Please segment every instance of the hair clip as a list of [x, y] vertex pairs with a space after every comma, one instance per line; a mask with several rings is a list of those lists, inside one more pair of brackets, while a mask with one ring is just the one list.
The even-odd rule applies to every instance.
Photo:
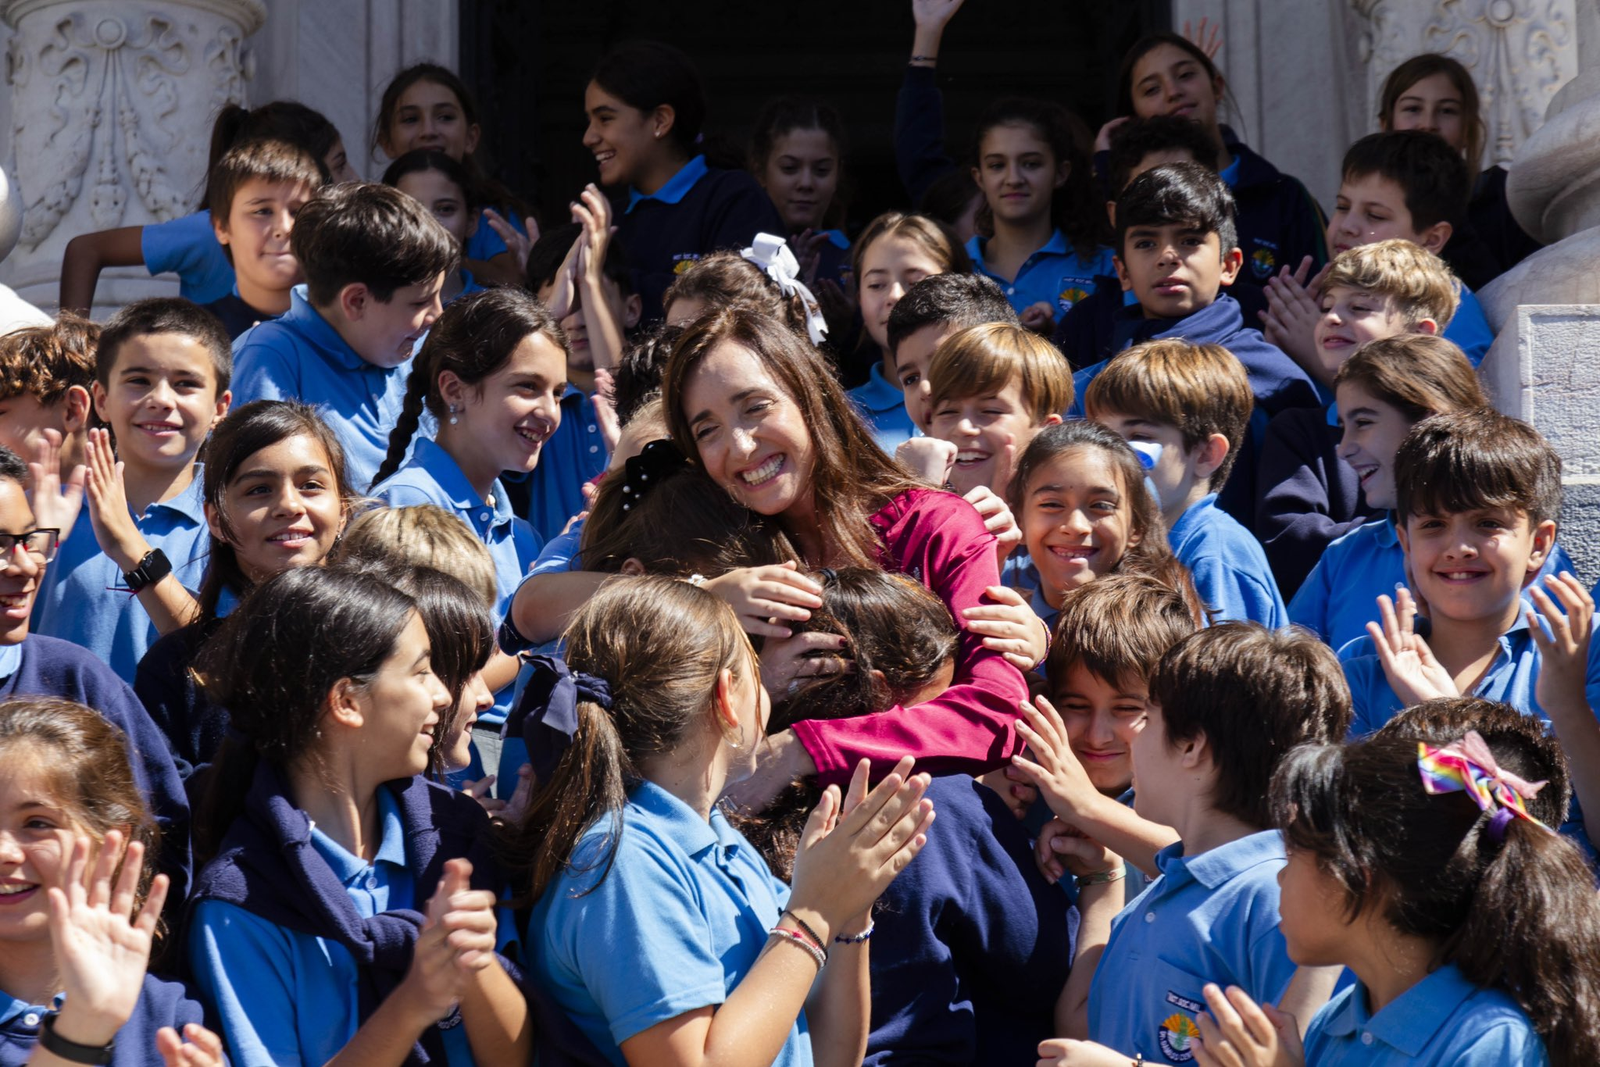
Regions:
[[662, 439], [648, 442], [638, 455], [629, 458], [624, 465], [624, 482], [621, 492], [625, 499], [621, 507], [624, 512], [630, 511], [633, 504], [640, 502], [653, 484], [658, 484], [678, 472], [688, 467], [688, 461], [669, 440]]
[[813, 345], [821, 345], [828, 331], [828, 327], [819, 303], [812, 292], [800, 279], [799, 263], [784, 238], [769, 233], [759, 233], [754, 237], [752, 246], [741, 250], [742, 257], [762, 269], [786, 297], [800, 295], [805, 306], [807, 331]]
[[1491, 750], [1479, 733], [1473, 729], [1456, 742], [1437, 748], [1418, 741], [1418, 766], [1425, 791], [1431, 795], [1464, 791], [1482, 811], [1491, 815], [1488, 832], [1493, 840], [1502, 842], [1506, 827], [1513, 818], [1521, 818], [1549, 832], [1555, 832], [1527, 812], [1523, 799], [1533, 797], [1548, 783], [1544, 781], [1531, 783], [1499, 767]]

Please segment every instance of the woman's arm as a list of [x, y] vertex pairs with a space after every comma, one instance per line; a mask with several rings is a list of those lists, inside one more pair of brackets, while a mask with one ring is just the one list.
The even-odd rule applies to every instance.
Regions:
[[521, 583], [513, 596], [511, 616], [516, 629], [532, 644], [541, 644], [558, 638], [573, 615], [591, 598], [602, 583], [613, 575], [608, 573], [585, 571], [561, 572], [531, 575]]
[[104, 267], [142, 265], [144, 261], [142, 242], [143, 227], [133, 226], [100, 231], [77, 236], [68, 242], [63, 255], [59, 298], [61, 308], [87, 316], [92, 305], [99, 274]]

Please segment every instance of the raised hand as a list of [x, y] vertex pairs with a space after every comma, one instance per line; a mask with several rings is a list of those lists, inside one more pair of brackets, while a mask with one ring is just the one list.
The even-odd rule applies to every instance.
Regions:
[[965, 0], [912, 0], [912, 11], [915, 24], [918, 29], [930, 29], [941, 32], [962, 5]]
[[74, 526], [81, 511], [85, 491], [86, 467], [81, 464], [75, 466], [63, 483], [60, 474], [60, 457], [63, 439], [59, 431], [46, 428], [35, 442], [34, 453], [27, 465], [31, 489], [29, 496], [37, 527], [59, 529], [60, 541], [65, 541]]
[[[930, 779], [926, 774], [911, 776], [912, 758], [907, 756], [845, 815], [839, 787], [829, 786], [805, 825], [796, 853], [790, 911], [813, 913], [825, 924], [824, 938], [859, 918], [922, 848], [934, 816], [932, 803], [923, 797]], [[865, 759], [857, 765], [850, 787], [851, 794], [862, 794], [870, 765]]]
[[1050, 633], [1026, 600], [1016, 590], [1003, 586], [986, 587], [985, 595], [993, 602], [963, 609], [961, 615], [968, 631], [982, 636], [982, 647], [1000, 653], [1014, 666], [1023, 671], [1032, 670], [1044, 660], [1049, 651]]
[[1264, 290], [1269, 309], [1262, 313], [1263, 333], [1267, 340], [1282, 350], [1311, 375], [1327, 383], [1331, 383], [1333, 370], [1323, 367], [1315, 342], [1315, 328], [1322, 314], [1319, 299], [1321, 272], [1316, 279], [1307, 280], [1312, 261], [1308, 255], [1293, 273], [1287, 266], [1269, 280]]
[[65, 998], [57, 1030], [64, 1038], [82, 1045], [108, 1044], [132, 1014], [141, 993], [156, 928], [169, 886], [165, 875], [157, 875], [142, 906], [134, 908], [146, 849], [141, 841], [129, 842], [124, 853], [124, 834], [113, 829], [96, 850], [86, 835], [74, 839], [63, 885], [48, 889], [50, 936], [58, 977]]
[[1383, 594], [1376, 598], [1382, 622], [1368, 622], [1367, 631], [1375, 646], [1382, 668], [1391, 687], [1404, 706], [1409, 707], [1430, 699], [1460, 695], [1453, 677], [1437, 660], [1425, 640], [1414, 631], [1416, 605], [1407, 588], [1400, 586], [1394, 600]]
[[185, 1025], [182, 1036], [172, 1027], [161, 1027], [156, 1034], [156, 1049], [161, 1056], [165, 1067], [222, 1067], [226, 1062], [223, 1056], [222, 1040], [216, 1033], [199, 1024], [192, 1023]]
[[483, 207], [480, 214], [480, 223], [485, 223], [503, 240], [516, 263], [518, 274], [525, 274], [527, 261], [533, 245], [540, 238], [537, 222], [531, 215], [519, 220], [513, 213], [511, 217], [525, 226], [526, 234], [518, 230], [515, 225], [490, 207]]
[[915, 476], [936, 486], [947, 485], [958, 451], [957, 445], [934, 437], [923, 436], [908, 439], [897, 446], [894, 458]]
[[823, 607], [820, 585], [798, 572], [796, 563], [789, 561], [782, 564], [736, 569], [704, 583], [703, 588], [721, 598], [730, 605], [747, 633], [767, 637], [787, 638], [793, 634], [783, 621], [804, 621], [810, 618], [810, 611]]
[[1223, 41], [1220, 24], [1209, 24], [1209, 17], [1202, 16], [1197, 28], [1192, 28], [1190, 21], [1185, 20], [1182, 33], [1183, 37], [1201, 49], [1208, 58], [1214, 60], [1222, 45]]
[[474, 975], [494, 964], [495, 924], [493, 893], [470, 889], [471, 863], [461, 858], [446, 862], [444, 874], [433, 897], [428, 902], [424, 924], [414, 949], [412, 965], [402, 986], [417, 1011], [430, 1022], [443, 1018], [458, 1005]]
[[1055, 306], [1048, 301], [1039, 301], [1024, 309], [1019, 316], [1021, 324], [1024, 328], [1048, 337], [1055, 328]]
[[85, 485], [92, 527], [98, 544], [123, 570], [130, 570], [144, 553], [139, 547], [144, 541], [130, 513], [123, 476], [123, 464], [116, 460], [109, 429], [90, 429], [85, 445], [86, 473]]
[[1198, 1014], [1196, 1021], [1200, 1031], [1200, 1040], [1191, 1044], [1197, 1063], [1204, 1067], [1301, 1067], [1304, 1062], [1304, 1053], [1295, 1018], [1267, 1005], [1259, 1005], [1241, 988], [1232, 985], [1224, 992], [1216, 983], [1208, 983], [1203, 990], [1209, 1011]]
[[1101, 798], [1100, 794], [1071, 749], [1066, 727], [1051, 703], [1040, 695], [1032, 705], [1025, 703], [1019, 705], [1021, 716], [1015, 725], [1019, 736], [1026, 742], [1031, 759], [1021, 754], [1012, 757], [1012, 763], [1036, 785], [1054, 815], [1070, 825], [1083, 808]]
[[1544, 617], [1542, 622], [1532, 609], [1526, 612], [1531, 636], [1541, 656], [1535, 696], [1541, 708], [1587, 706], [1586, 690], [1589, 653], [1596, 605], [1589, 591], [1569, 571], [1543, 578], [1549, 594], [1535, 582], [1527, 593]]

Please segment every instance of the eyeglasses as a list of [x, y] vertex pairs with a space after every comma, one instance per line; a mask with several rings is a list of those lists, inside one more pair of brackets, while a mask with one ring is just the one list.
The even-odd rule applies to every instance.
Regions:
[[16, 534], [0, 532], [0, 563], [10, 556], [14, 549], [19, 546], [29, 555], [42, 564], [51, 562], [55, 558], [59, 542], [60, 530], [52, 528], [41, 528], [22, 534]]

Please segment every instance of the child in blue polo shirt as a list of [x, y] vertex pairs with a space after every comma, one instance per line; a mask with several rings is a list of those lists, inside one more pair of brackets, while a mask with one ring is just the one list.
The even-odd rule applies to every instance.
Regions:
[[170, 881], [145, 866], [159, 834], [131, 774], [125, 738], [88, 707], [64, 699], [37, 697], [0, 701], [0, 831], [5, 837], [6, 920], [0, 942], [5, 952], [4, 989], [0, 991], [0, 1059], [7, 1063], [91, 1062], [133, 1067], [163, 1062], [172, 1067], [223, 1064], [220, 1039], [204, 1027], [203, 1010], [182, 984], [155, 978], [146, 969]]
[[[1368, 634], [1340, 650], [1355, 707], [1351, 733], [1359, 737], [1379, 728], [1401, 709], [1434, 697], [1466, 694], [1502, 701], [1548, 722], [1535, 693], [1541, 656], [1522, 597], [1553, 550], [1561, 501], [1560, 460], [1546, 440], [1529, 425], [1486, 408], [1430, 417], [1410, 429], [1394, 460], [1397, 536], [1406, 555], [1410, 582], [1393, 597], [1378, 597], [1380, 622], [1368, 622]], [[1410, 589], [1428, 604], [1428, 637], [1415, 633], [1416, 607]]]
[[[226, 297], [235, 281], [234, 269], [217, 238], [208, 200], [203, 200], [198, 211], [161, 223], [100, 231], [73, 237], [62, 256], [61, 307], [89, 313], [100, 273], [104, 267], [143, 265], [151, 275], [177, 273], [181, 295], [203, 305]], [[322, 114], [295, 101], [275, 101], [250, 110], [233, 103], [222, 109], [213, 125], [207, 173], [229, 149], [258, 139], [283, 141], [305, 150], [322, 166], [324, 179], [337, 182], [356, 180], [339, 132]]]
[[[482, 228], [480, 194], [467, 169], [444, 152], [418, 149], [402, 155], [385, 170], [382, 181], [417, 199], [456, 238], [465, 253], [472, 235]], [[447, 305], [457, 298], [485, 288], [466, 267], [464, 262], [447, 274], [440, 295], [441, 303]]]
[[[1172, 163], [1154, 167], [1133, 180], [1117, 199], [1117, 268], [1124, 290], [1133, 292], [1138, 302], [1117, 312], [1113, 351], [1149, 340], [1180, 340], [1195, 344], [1222, 346], [1245, 368], [1254, 410], [1246, 413], [1248, 434], [1235, 439], [1240, 454], [1233, 479], [1218, 483], [1221, 507], [1248, 528], [1255, 519], [1255, 476], [1260, 439], [1269, 420], [1286, 409], [1320, 406], [1313, 382], [1295, 362], [1246, 325], [1236, 299], [1221, 291], [1238, 277], [1243, 256], [1237, 245], [1234, 198], [1217, 174], [1198, 163]], [[1074, 379], [1079, 401], [1070, 414], [1082, 415], [1087, 386], [1107, 364], [1102, 362], [1076, 372]]]
[[888, 381], [900, 390], [905, 414], [912, 429], [908, 437], [926, 432], [929, 419], [931, 387], [927, 377], [934, 352], [946, 338], [969, 327], [992, 322], [1018, 325], [1018, 318], [998, 286], [988, 277], [976, 274], [946, 272], [926, 277], [912, 285], [890, 311], [886, 329], [886, 348], [895, 372]]
[[515, 834], [514, 851], [532, 907], [525, 943], [535, 946], [530, 975], [612, 1064], [671, 1062], [674, 1047], [711, 1048], [733, 1038], [748, 1061], [789, 1066], [859, 1059], [868, 1028], [868, 942], [873, 902], [923, 845], [933, 814], [925, 775], [910, 776], [911, 758], [902, 759], [870, 793], [863, 760], [842, 803], [839, 787], [829, 785], [800, 838], [791, 891], [729, 822], [715, 803], [726, 785], [754, 773], [770, 710], [754, 653], [732, 610], [713, 594], [672, 577], [643, 576], [607, 583], [577, 612], [566, 632], [566, 662], [547, 660], [539, 668], [548, 700], [524, 725], [533, 750], [540, 731], [565, 733], [566, 744]]
[[96, 354], [96, 379], [92, 388], [96, 413], [106, 428], [89, 431], [85, 449], [87, 506], [68, 520], [65, 509], [59, 519], [64, 533], [60, 555], [42, 587], [34, 625], [37, 632], [79, 643], [109, 664], [125, 680], [132, 681], [137, 664], [156, 637], [190, 623], [197, 609], [194, 597], [204, 571], [207, 539], [196, 456], [215, 423], [225, 415], [230, 403], [231, 357], [226, 334], [214, 316], [182, 298], [153, 298], [129, 304], [105, 326]]
[[[1066, 1037], [1040, 1045], [1041, 1062], [1074, 1063], [1076, 1053], [1100, 1052], [1107, 1063], [1113, 1053], [1152, 1064], [1189, 1060], [1207, 983], [1233, 984], [1289, 1013], [1309, 1014], [1333, 991], [1336, 969], [1297, 976], [1279, 927], [1279, 875], [1285, 864], [1284, 842], [1271, 823], [1266, 793], [1277, 765], [1289, 749], [1304, 742], [1327, 742], [1344, 734], [1350, 709], [1336, 660], [1325, 646], [1308, 635], [1232, 622], [1197, 631], [1168, 649], [1150, 677], [1146, 721], [1131, 743], [1137, 814], [1176, 830], [1180, 840], [1155, 854], [1159, 876], [1105, 927], [1104, 912], [1121, 899], [1121, 867], [1078, 880], [1088, 891], [1075, 966], [1057, 1013]], [[1018, 728], [1039, 760], [1013, 759], [1033, 775], [1053, 809], [1060, 805], [1056, 780], [1082, 774], [1075, 761], [1058, 764], [1064, 730], [1052, 712], [1026, 707]], [[1103, 949], [1091, 970], [1083, 956]]]
[[[465, 297], [450, 306], [436, 323], [412, 367], [403, 409], [390, 439], [389, 455], [375, 477], [372, 494], [394, 508], [429, 503], [455, 514], [484, 541], [495, 561], [498, 595], [494, 611], [496, 626], [505, 617], [512, 595], [537, 557], [542, 542], [525, 521], [514, 514], [499, 476], [504, 471], [529, 472], [540, 462], [543, 447], [562, 421], [559, 398], [567, 389], [567, 351], [564, 336], [546, 307], [519, 289], [497, 288]], [[500, 656], [486, 679], [497, 695], [495, 708], [480, 717], [484, 726], [497, 726], [507, 712], [517, 665], [514, 657]], [[411, 458], [402, 464], [426, 408], [439, 424], [434, 439], [417, 438]]]
[[584, 109], [589, 121], [582, 143], [595, 157], [601, 185], [629, 190], [619, 231], [648, 322], [661, 318], [663, 292], [685, 265], [712, 251], [749, 247], [757, 233], [787, 233], [772, 201], [747, 171], [712, 168], [696, 148], [707, 108], [700, 74], [686, 54], [663, 42], [634, 40], [613, 47], [599, 61], [585, 91]]
[[983, 191], [992, 237], [975, 236], [965, 244], [976, 270], [999, 283], [1025, 327], [1049, 336], [1057, 323], [1078, 301], [1094, 293], [1099, 279], [1113, 272], [1109, 229], [1094, 191], [1088, 154], [1073, 138], [1073, 117], [1058, 105], [1025, 98], [1006, 98], [991, 105], [980, 120], [975, 141], [973, 178]]
[[452, 70], [426, 61], [403, 69], [391, 79], [382, 96], [370, 143], [393, 161], [417, 149], [443, 153], [467, 171], [468, 183], [476, 189], [486, 212], [467, 236], [463, 255], [472, 274], [487, 284], [518, 284], [520, 272], [516, 255], [508, 249], [507, 239], [525, 245], [527, 209], [512, 191], [485, 172], [476, 153], [481, 135], [475, 99], [465, 84]]
[[[889, 320], [894, 308], [919, 281], [946, 273], [969, 273], [970, 259], [945, 226], [923, 215], [889, 212], [875, 218], [860, 234], [854, 256], [854, 270], [864, 327], [879, 356], [871, 368], [867, 382], [849, 391], [850, 399], [866, 421], [880, 447], [891, 453], [900, 443], [919, 434], [924, 427], [907, 408], [899, 374], [889, 340]], [[932, 343], [925, 347], [931, 360]]]
[[823, 101], [807, 97], [785, 96], [769, 101], [755, 119], [749, 153], [749, 167], [784, 220], [786, 233], [801, 267], [801, 278], [830, 311], [830, 332], [841, 338], [853, 315], [845, 293], [854, 289], [851, 273], [851, 242], [839, 227], [844, 221], [846, 203], [838, 194], [842, 184], [845, 142], [844, 127], [836, 108]]
[[[1256, 528], [1284, 594], [1292, 597], [1331, 540], [1375, 518], [1376, 507], [1364, 499], [1355, 470], [1338, 455], [1341, 433], [1334, 404], [1325, 409], [1297, 408], [1278, 414], [1266, 428], [1259, 472]], [[1323, 389], [1332, 388], [1341, 366], [1368, 342], [1404, 334], [1439, 334], [1452, 320], [1456, 309], [1458, 284], [1440, 259], [1420, 246], [1405, 240], [1389, 240], [1356, 247], [1340, 254], [1325, 272], [1321, 293], [1321, 314], [1314, 329], [1318, 360], [1307, 369]]]
[[306, 285], [294, 289], [290, 311], [241, 335], [234, 343], [239, 400], [296, 399], [315, 404], [344, 447], [351, 484], [367, 486], [386, 455], [390, 430], [400, 413], [408, 365], [416, 344], [440, 312], [440, 293], [445, 275], [459, 264], [460, 244], [420, 203], [396, 189], [376, 183], [347, 183], [327, 188], [300, 211], [291, 236], [291, 247], [306, 277]]
[[1172, 551], [1191, 573], [1198, 593], [1217, 621], [1250, 620], [1275, 628], [1288, 624], [1287, 613], [1259, 542], [1218, 505], [1218, 491], [1227, 481], [1249, 423], [1252, 401], [1250, 383], [1242, 364], [1219, 345], [1170, 340], [1145, 343], [1114, 357], [1090, 383], [1086, 404], [1090, 416], [1129, 440], [1160, 446], [1149, 476], [1158, 493]]
[[[1342, 164], [1342, 179], [1327, 231], [1330, 253], [1337, 255], [1364, 244], [1395, 238], [1411, 241], [1448, 261], [1453, 222], [1464, 217], [1471, 182], [1461, 155], [1435, 134], [1409, 130], [1368, 135], [1349, 147]], [[1312, 368], [1318, 358], [1314, 333], [1323, 286], [1319, 278], [1306, 281], [1306, 268], [1292, 274], [1286, 269], [1266, 285], [1269, 307], [1262, 326], [1267, 337], [1305, 367]], [[1459, 294], [1459, 307], [1443, 335], [1458, 345], [1475, 368], [1481, 362], [1495, 338], [1474, 292], [1462, 284]]]
[[234, 1063], [326, 1063], [342, 1052], [357, 1062], [474, 1063], [472, 1048], [498, 1050], [522, 1063], [530, 1057], [526, 1000], [493, 952], [498, 943], [495, 904], [500, 886], [489, 852], [490, 822], [475, 800], [422, 779], [451, 696], [432, 670], [430, 636], [415, 600], [372, 575], [338, 567], [305, 567], [286, 570], [263, 583], [210, 642], [198, 669], [214, 700], [228, 709], [232, 727], [212, 768], [196, 832], [197, 851], [210, 860], [197, 881], [183, 950], [203, 999], [216, 1014]]
[[1562, 805], [1546, 802], [1546, 794], [1566, 792], [1559, 751], [1540, 751], [1521, 738], [1425, 729], [1349, 743], [1301, 746], [1286, 757], [1272, 785], [1272, 811], [1289, 847], [1281, 894], [1282, 934], [1292, 958], [1303, 965], [1348, 967], [1355, 977], [1310, 1019], [1301, 1051], [1294, 1020], [1266, 1014], [1247, 990], [1208, 985], [1195, 1056], [1201, 1066], [1294, 1062], [1317, 1065], [1517, 1065], [1523, 1067], [1594, 1062], [1600, 1051], [1593, 1013], [1600, 991], [1594, 960], [1600, 952], [1600, 906], [1590, 872], [1576, 850], [1549, 830]]
[[304, 279], [289, 244], [295, 215], [324, 183], [320, 164], [306, 151], [284, 141], [251, 141], [231, 149], [209, 172], [207, 190], [216, 238], [233, 269], [234, 283], [229, 294], [203, 305], [220, 319], [232, 340], [257, 323], [278, 317], [290, 308], [292, 288]]

